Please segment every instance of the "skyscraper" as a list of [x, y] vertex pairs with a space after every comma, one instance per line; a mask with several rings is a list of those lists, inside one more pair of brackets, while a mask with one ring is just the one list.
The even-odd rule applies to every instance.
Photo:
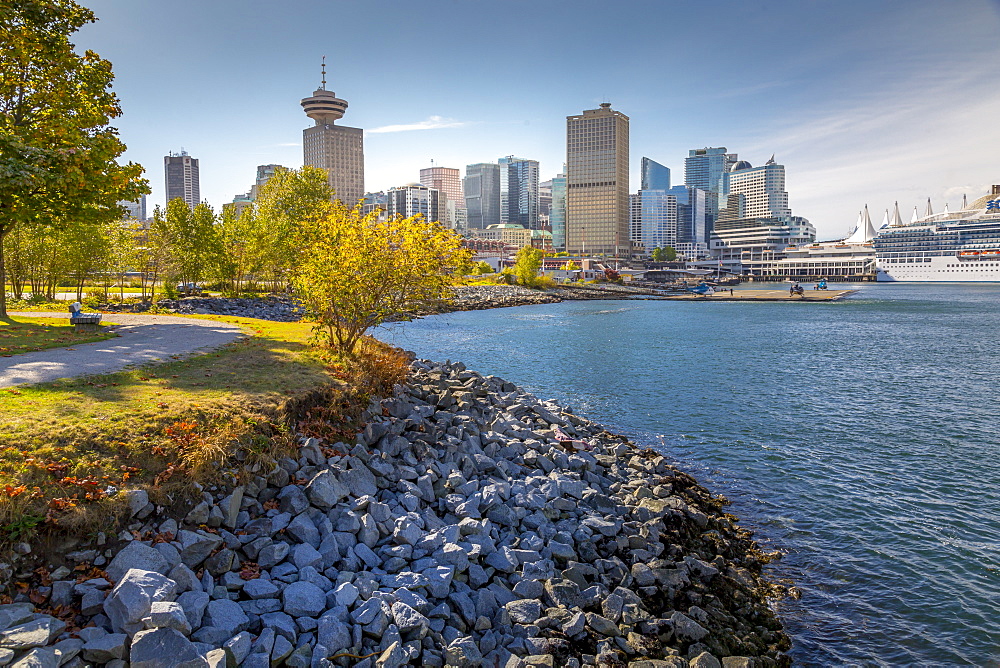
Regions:
[[441, 221], [443, 212], [441, 205], [443, 198], [438, 190], [418, 183], [412, 183], [405, 186], [389, 189], [386, 194], [386, 209], [389, 217], [400, 215], [404, 217], [408, 217], [422, 213], [427, 222]]
[[647, 157], [643, 157], [641, 163], [641, 190], [669, 190], [671, 187], [671, 180], [670, 169], [655, 161]]
[[192, 157], [182, 149], [180, 153], [170, 152], [164, 159], [166, 195], [166, 203], [178, 198], [183, 200], [192, 210], [200, 201], [199, 166], [199, 160]]
[[280, 165], [276, 164], [258, 165], [255, 183], [251, 187], [249, 195], [252, 200], [256, 200], [260, 190], [274, 175], [276, 170], [281, 169], [285, 169]]
[[629, 135], [629, 117], [611, 109], [610, 103], [602, 103], [599, 109], [585, 110], [582, 115], [567, 116], [567, 190], [566, 249], [572, 254], [601, 254], [621, 257], [631, 255], [629, 196], [628, 185]]
[[500, 173], [501, 222], [517, 224], [527, 229], [538, 229], [538, 201], [539, 165], [538, 161], [508, 156], [498, 160]]
[[119, 201], [118, 204], [125, 207], [127, 211], [125, 219], [132, 219], [142, 221], [146, 221], [146, 195], [142, 194], [139, 199], [132, 201]]
[[315, 121], [315, 125], [303, 130], [304, 164], [327, 169], [329, 183], [336, 197], [349, 206], [354, 206], [364, 195], [364, 170], [363, 129], [336, 125], [335, 121], [343, 117], [349, 104], [345, 100], [337, 98], [334, 92], [326, 90], [325, 67], [324, 61], [321, 86], [311, 96], [301, 100], [301, 105], [308, 117]]
[[551, 184], [552, 200], [550, 212], [550, 223], [552, 234], [553, 246], [556, 251], [563, 252], [566, 248], [566, 178], [564, 165], [564, 171], [553, 178]]
[[495, 163], [479, 163], [466, 166], [466, 175], [463, 181], [463, 191], [466, 204], [468, 229], [485, 229], [490, 225], [500, 224], [501, 220], [500, 201], [500, 166]]
[[685, 159], [685, 185], [691, 188], [697, 188], [706, 192], [706, 216], [708, 227], [712, 228], [722, 201], [723, 177], [737, 160], [738, 155], [727, 153], [725, 147], [706, 148], [689, 150], [689, 157]]
[[420, 169], [420, 183], [434, 189], [438, 190], [442, 196], [447, 198], [442, 209], [446, 219], [440, 221], [452, 229], [458, 229], [462, 227], [466, 217], [465, 210], [465, 201], [459, 169], [440, 167], [431, 167]]

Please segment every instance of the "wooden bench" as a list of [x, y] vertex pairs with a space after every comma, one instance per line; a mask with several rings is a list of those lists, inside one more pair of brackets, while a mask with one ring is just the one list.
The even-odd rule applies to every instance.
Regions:
[[87, 332], [99, 332], [102, 315], [97, 313], [81, 313], [82, 306], [78, 301], [70, 305], [70, 324], [75, 326], [76, 333]]

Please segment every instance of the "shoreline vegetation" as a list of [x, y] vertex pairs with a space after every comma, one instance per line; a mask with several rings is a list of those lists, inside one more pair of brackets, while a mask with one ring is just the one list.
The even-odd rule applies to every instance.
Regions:
[[244, 446], [220, 469], [214, 483], [168, 500], [157, 487], [118, 493], [124, 525], [118, 534], [100, 533], [97, 539], [67, 538], [32, 571], [16, 564], [12, 603], [0, 607], [0, 643], [12, 659], [63, 660], [63, 665], [118, 664], [125, 658], [147, 665], [171, 665], [162, 656], [183, 657], [193, 665], [359, 665], [726, 667], [788, 665], [788, 640], [766, 600], [781, 592], [760, 574], [768, 558], [724, 510], [725, 499], [712, 495], [656, 452], [642, 449], [551, 402], [543, 402], [500, 378], [482, 376], [460, 365], [414, 360], [384, 399], [371, 399], [351, 431], [335, 414], [316, 415], [324, 399], [315, 395], [285, 407], [298, 420], [294, 440], [275, 461], [249, 455]]

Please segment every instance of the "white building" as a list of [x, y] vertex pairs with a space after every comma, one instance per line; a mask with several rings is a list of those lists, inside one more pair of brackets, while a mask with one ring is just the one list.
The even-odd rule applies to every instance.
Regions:
[[678, 204], [676, 196], [668, 194], [666, 190], [639, 190], [636, 194], [630, 195], [632, 240], [641, 244], [647, 254], [651, 253], [655, 248], [676, 247], [678, 243]]

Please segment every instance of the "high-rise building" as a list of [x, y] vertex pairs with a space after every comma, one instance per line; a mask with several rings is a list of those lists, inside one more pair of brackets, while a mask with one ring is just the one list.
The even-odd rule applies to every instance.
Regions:
[[501, 220], [500, 175], [500, 166], [495, 163], [479, 163], [466, 166], [466, 175], [463, 181], [463, 190], [467, 213], [467, 224], [469, 229], [485, 229], [490, 225], [500, 224]]
[[566, 248], [566, 179], [565, 170], [552, 179], [551, 183], [552, 201], [549, 220], [552, 233], [552, 241], [555, 251], [564, 252]]
[[508, 156], [498, 160], [500, 173], [501, 222], [517, 224], [527, 229], [538, 229], [538, 205], [539, 165], [538, 161]]
[[422, 214], [427, 222], [441, 222], [443, 217], [442, 200], [446, 200], [437, 189], [431, 188], [419, 183], [412, 183], [404, 186], [389, 189], [386, 194], [386, 208], [389, 218], [398, 215], [405, 217]]
[[685, 186], [697, 188], [706, 192], [706, 214], [708, 227], [712, 229], [722, 202], [723, 177], [737, 160], [737, 154], [730, 154], [725, 147], [707, 147], [702, 149], [694, 149], [689, 151], [689, 156], [685, 160]]
[[788, 194], [785, 190], [785, 170], [783, 165], [777, 164], [772, 156], [765, 165], [755, 168], [746, 161], [739, 161], [733, 164], [723, 179], [722, 194], [727, 204], [720, 209], [710, 238], [712, 252], [722, 260], [730, 262], [762, 261], [784, 250], [786, 246], [810, 243], [815, 239], [815, 228], [804, 218], [793, 216], [788, 204]]
[[643, 157], [641, 163], [641, 190], [669, 190], [671, 187], [671, 176], [670, 169], [655, 161], [647, 157]]
[[303, 142], [304, 164], [327, 169], [329, 182], [337, 198], [349, 206], [353, 206], [364, 196], [364, 168], [363, 129], [334, 125], [343, 116], [349, 104], [345, 100], [337, 98], [334, 92], [326, 90], [325, 67], [324, 62], [321, 86], [311, 96], [301, 100], [301, 105], [308, 117], [315, 121], [315, 126], [303, 129]]
[[252, 200], [256, 200], [260, 190], [274, 175], [276, 170], [280, 169], [284, 169], [281, 165], [272, 164], [257, 166], [257, 173], [255, 182], [250, 191], [249, 195]]
[[634, 234], [633, 239], [642, 245], [646, 253], [650, 253], [656, 248], [675, 247], [678, 239], [678, 205], [676, 196], [670, 194], [664, 189], [643, 189], [630, 196], [631, 215]]
[[191, 157], [183, 148], [180, 153], [170, 152], [164, 159], [166, 194], [166, 201], [169, 202], [179, 197], [193, 209], [200, 201], [199, 160]]
[[611, 109], [610, 103], [602, 103], [599, 109], [585, 110], [582, 115], [567, 116], [567, 194], [566, 249], [571, 254], [612, 255], [618, 257], [631, 256], [629, 192], [628, 188], [629, 134], [629, 117]]
[[674, 247], [678, 254], [689, 260], [700, 260], [708, 255], [708, 238], [709, 232], [706, 215], [706, 192], [700, 189], [681, 186], [675, 186], [667, 192], [677, 198], [677, 210], [678, 220], [677, 241]]
[[465, 200], [462, 185], [460, 170], [452, 168], [440, 167], [432, 167], [420, 169], [420, 183], [434, 189], [438, 190], [442, 198], [447, 198], [443, 208], [446, 219], [441, 222], [451, 229], [462, 229], [466, 217], [465, 210]]
[[140, 198], [134, 201], [121, 201], [117, 203], [124, 207], [127, 211], [125, 218], [134, 220], [145, 221], [147, 216], [146, 203], [146, 195], [141, 195]]

